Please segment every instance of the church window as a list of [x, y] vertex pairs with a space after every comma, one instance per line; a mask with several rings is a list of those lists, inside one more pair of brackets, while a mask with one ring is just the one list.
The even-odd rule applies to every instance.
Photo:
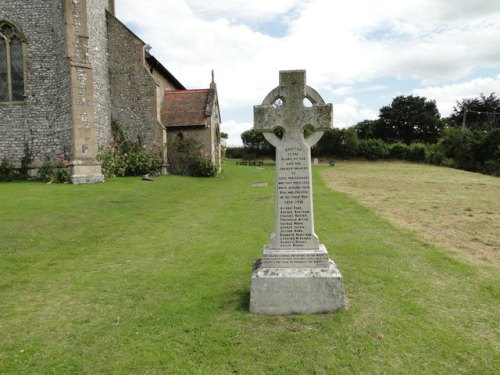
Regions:
[[0, 21], [0, 102], [20, 101], [24, 100], [25, 70], [25, 46], [26, 42], [24, 37], [20, 31], [13, 25], [6, 21]]

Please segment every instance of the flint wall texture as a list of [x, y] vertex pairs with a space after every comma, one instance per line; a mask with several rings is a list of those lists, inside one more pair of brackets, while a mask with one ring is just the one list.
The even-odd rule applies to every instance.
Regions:
[[54, 0], [40, 1], [10, 0], [2, 0], [0, 8], [0, 20], [6, 20], [16, 25], [24, 34], [27, 40], [27, 54], [26, 59], [27, 67], [25, 87], [25, 101], [13, 103], [0, 103], [0, 160], [5, 156], [18, 164], [24, 153], [24, 144], [29, 143], [38, 163], [48, 156], [54, 160], [63, 152], [69, 153], [71, 149], [71, 127], [69, 67], [67, 61], [63, 2]]
[[109, 60], [111, 91], [112, 104], [111, 115], [119, 124], [131, 141], [136, 141], [139, 135], [143, 144], [150, 149], [154, 144], [161, 148], [162, 136], [162, 129], [158, 121], [158, 115], [157, 94], [158, 86], [145, 64], [144, 53], [144, 43], [112, 15], [108, 14]]

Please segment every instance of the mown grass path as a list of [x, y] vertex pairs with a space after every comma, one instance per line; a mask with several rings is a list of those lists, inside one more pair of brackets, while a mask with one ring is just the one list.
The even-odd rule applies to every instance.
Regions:
[[[115, 179], [101, 185], [78, 186], [31, 183], [9, 183], [0, 185], [0, 374], [135, 374], [139, 373], [162, 374], [420, 374], [424, 373], [491, 374], [499, 373], [499, 281], [497, 268], [467, 263], [417, 237], [414, 232], [398, 229], [342, 193], [332, 192], [318, 176], [323, 168], [315, 168], [314, 190], [316, 231], [343, 273], [349, 308], [337, 314], [276, 317], [254, 316], [247, 312], [252, 260], [260, 256], [274, 225], [274, 167], [242, 167], [229, 163], [222, 178], [208, 179], [168, 176], [147, 183], [137, 178]], [[251, 187], [255, 182], [268, 182], [268, 187]]]

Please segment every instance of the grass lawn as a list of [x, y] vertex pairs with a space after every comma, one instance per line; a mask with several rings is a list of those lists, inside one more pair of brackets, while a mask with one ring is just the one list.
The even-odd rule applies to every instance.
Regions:
[[337, 167], [323, 170], [322, 175], [334, 190], [347, 193], [363, 204], [371, 208], [397, 226], [416, 231], [429, 242], [438, 244], [472, 262], [490, 264], [500, 269], [500, 178], [453, 169], [405, 162], [340, 162]]
[[[315, 167], [314, 193], [316, 231], [343, 273], [349, 308], [337, 314], [277, 316], [255, 316], [247, 313], [252, 261], [260, 256], [272, 230], [274, 214], [274, 166], [261, 168], [236, 166], [230, 161], [222, 178], [203, 179], [175, 176], [160, 177], [153, 183], [134, 178], [113, 179], [104, 184], [79, 186], [32, 183], [0, 183], [0, 374], [412, 374], [499, 374], [499, 271], [494, 264], [470, 262], [420, 235], [417, 231], [400, 228], [380, 216], [378, 210], [364, 206], [344, 193], [332, 191], [320, 177], [329, 167]], [[268, 182], [268, 187], [251, 187], [255, 182]], [[441, 169], [444, 176], [451, 170]]]

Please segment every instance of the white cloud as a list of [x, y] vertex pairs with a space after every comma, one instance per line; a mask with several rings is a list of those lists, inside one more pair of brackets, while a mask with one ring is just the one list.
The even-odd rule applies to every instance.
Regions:
[[285, 15], [304, 2], [303, 0], [275, 0], [271, 1], [267, 0], [221, 0], [217, 1], [197, 0], [186, 0], [186, 2], [196, 13], [206, 17], [222, 17], [237, 20], [244, 22], [249, 20], [252, 21], [269, 21], [276, 17]]
[[[322, 95], [348, 95], [353, 97], [362, 90], [362, 84], [366, 84], [365, 96], [371, 86], [375, 92], [378, 86], [370, 81], [382, 78], [414, 79], [433, 87], [442, 82], [451, 82], [461, 79], [480, 68], [500, 69], [500, 2], [496, 0], [378, 0], [352, 0], [345, 2], [326, 0], [210, 0], [116, 0], [117, 16], [127, 24], [134, 24], [140, 37], [153, 46], [152, 53], [188, 88], [209, 87], [211, 69], [215, 70], [223, 119], [229, 123], [247, 123], [251, 121], [252, 106], [260, 103], [267, 93], [278, 84], [278, 71], [286, 69], [307, 69], [307, 83]], [[337, 123], [350, 124], [361, 116], [373, 116], [373, 111], [361, 103], [356, 106], [343, 103], [337, 105]], [[285, 24], [287, 32], [284, 37], [272, 37], [256, 26], [259, 22]], [[226, 118], [225, 111], [235, 112], [239, 108], [248, 108], [245, 119]], [[440, 109], [449, 105], [445, 96], [437, 101]]]
[[228, 134], [228, 138], [226, 144], [228, 147], [242, 146], [241, 133], [252, 128], [254, 124], [250, 123], [245, 123], [237, 122], [233, 120], [225, 121], [221, 124], [221, 131]]
[[334, 103], [334, 128], [342, 128], [349, 127], [363, 120], [370, 119], [374, 119], [378, 118], [378, 112], [375, 111], [365, 106], [360, 103], [354, 98], [348, 97], [343, 102], [338, 104]]
[[465, 98], [469, 98], [478, 97], [481, 93], [487, 95], [494, 93], [499, 93], [500, 85], [500, 74], [494, 78], [479, 78], [466, 82], [434, 87], [429, 87], [413, 90], [414, 95], [424, 96], [428, 99], [436, 100], [441, 116], [446, 117], [450, 115], [457, 101], [460, 101]]

